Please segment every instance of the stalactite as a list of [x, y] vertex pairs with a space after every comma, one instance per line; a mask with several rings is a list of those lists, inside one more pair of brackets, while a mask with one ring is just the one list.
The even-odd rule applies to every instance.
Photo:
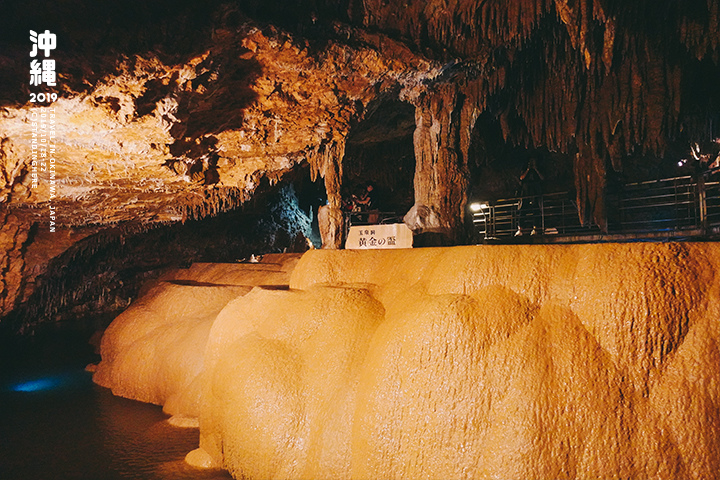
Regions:
[[250, 194], [239, 188], [235, 187], [204, 187], [200, 192], [190, 198], [181, 208], [183, 221], [190, 219], [200, 219], [211, 216], [215, 216], [221, 213], [229, 211], [240, 206], [250, 198]]
[[692, 7], [674, 2], [658, 3], [647, 0], [629, 4], [596, 0], [547, 0], [488, 2], [449, 0], [440, 5], [433, 2], [408, 6], [380, 0], [365, 0], [365, 24], [399, 32], [411, 39], [424, 51], [433, 51], [443, 59], [458, 54], [468, 62], [478, 61], [474, 73], [463, 72], [443, 82], [457, 82], [467, 99], [463, 107], [464, 128], [470, 129], [461, 133], [463, 149], [478, 114], [488, 111], [497, 118], [506, 142], [529, 148], [544, 147], [576, 156], [578, 198], [585, 202], [580, 208], [602, 226], [605, 165], [621, 171], [623, 158], [636, 154], [663, 156], [669, 142], [681, 134], [687, 138], [707, 137], [703, 114], [706, 105], [693, 108], [698, 99], [689, 100], [695, 93], [681, 90], [691, 75], [702, 75], [699, 65], [692, 65], [685, 58], [686, 51], [698, 59], [709, 59], [717, 65], [720, 40], [718, 21], [720, 9], [718, 0], [696, 1]]

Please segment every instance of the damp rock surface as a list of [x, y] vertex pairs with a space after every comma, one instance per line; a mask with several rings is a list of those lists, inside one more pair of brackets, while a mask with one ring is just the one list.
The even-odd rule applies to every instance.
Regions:
[[193, 264], [190, 268], [171, 271], [148, 287], [141, 298], [115, 319], [103, 336], [101, 343], [102, 360], [98, 366], [93, 378], [95, 382], [112, 390], [114, 394], [164, 406], [164, 410], [169, 414], [197, 419], [199, 413], [201, 388], [200, 377], [208, 335], [218, 313], [232, 300], [249, 292], [256, 285], [264, 285], [268, 288], [285, 288], [289, 280], [289, 272], [296, 263], [299, 255], [266, 255], [261, 263], [210, 264], [206, 263]]
[[[163, 355], [146, 359], [141, 368], [155, 373], [139, 377], [131, 364], [113, 379], [127, 392], [152, 390], [176, 377], [176, 388], [191, 379], [199, 381], [197, 411], [178, 411], [174, 414], [199, 415], [200, 449], [194, 454], [228, 470], [236, 478], [441, 478], [456, 479], [717, 478], [720, 462], [720, 294], [720, 249], [716, 243], [640, 243], [560, 246], [487, 246], [381, 251], [311, 251], [304, 254], [293, 271], [289, 290], [257, 287], [228, 301], [213, 319], [196, 320], [177, 305], [163, 307], [168, 329], [192, 328], [208, 333], [182, 356], [203, 366], [197, 378], [176, 361], [165, 366]], [[124, 347], [121, 332], [151, 327], [147, 314], [129, 310], [105, 334], [103, 355], [122, 365], [137, 348], [171, 352], [177, 340], [165, 334], [134, 335], [136, 346]], [[209, 316], [210, 309], [193, 302]]]

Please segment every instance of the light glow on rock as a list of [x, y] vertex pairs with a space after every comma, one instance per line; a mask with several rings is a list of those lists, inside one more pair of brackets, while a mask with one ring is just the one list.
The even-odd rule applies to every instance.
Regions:
[[[181, 354], [203, 368], [191, 372], [151, 354], [128, 364], [146, 373], [140, 377], [129, 370], [111, 379], [126, 391], [142, 392], [163, 385], [169, 398], [190, 383], [198, 383], [196, 411], [176, 413], [199, 416], [200, 446], [187, 460], [194, 465], [223, 466], [236, 478], [629, 478], [712, 478], [720, 468], [720, 369], [720, 277], [720, 245], [713, 243], [639, 243], [627, 244], [495, 246], [358, 251], [307, 251], [293, 271], [289, 289], [255, 288], [228, 301], [214, 317], [205, 336]], [[123, 340], [104, 338], [103, 346], [114, 345], [113, 362], [121, 364], [142, 351], [171, 352], [180, 337], [176, 334], [147, 334], [150, 316], [123, 314]], [[179, 305], [155, 306], [166, 311], [164, 333], [182, 328], [192, 337], [192, 320]]]

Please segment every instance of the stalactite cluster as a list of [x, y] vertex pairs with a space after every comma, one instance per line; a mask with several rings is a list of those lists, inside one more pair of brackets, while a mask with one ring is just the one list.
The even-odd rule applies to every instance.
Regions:
[[[707, 138], [708, 105], [717, 104], [720, 94], [716, 91], [694, 92], [688, 87], [701, 78], [718, 74], [718, 1], [686, 2], [615, 2], [607, 0], [501, 1], [475, 2], [460, 0], [414, 4], [365, 0], [362, 24], [400, 33], [424, 52], [446, 59], [455, 58], [456, 67], [438, 80], [459, 86], [465, 103], [461, 130], [474, 127], [473, 117], [488, 111], [498, 119], [506, 142], [531, 148], [543, 147], [575, 156], [575, 180], [581, 219], [605, 226], [604, 195], [608, 167], [621, 171], [623, 158], [635, 154], [664, 155], [669, 142], [682, 138], [689, 140]], [[429, 95], [445, 95], [442, 89], [429, 89]], [[703, 92], [713, 98], [702, 98]]]
[[229, 211], [240, 206], [249, 198], [251, 194], [241, 189], [233, 187], [209, 187], [201, 190], [188, 198], [186, 202], [181, 206], [182, 220], [198, 219], [215, 216], [221, 213]]
[[363, 0], [362, 19], [354, 18], [367, 26], [377, 27], [387, 31], [395, 31], [409, 39], [420, 49], [434, 51], [447, 58], [459, 57], [468, 58], [483, 57], [494, 46], [521, 42], [530, 36], [540, 19], [550, 11], [553, 5], [551, 0], [536, 0], [530, 1], [518, 0], [481, 2], [462, 0], [451, 0], [443, 2], [389, 2], [381, 0]]

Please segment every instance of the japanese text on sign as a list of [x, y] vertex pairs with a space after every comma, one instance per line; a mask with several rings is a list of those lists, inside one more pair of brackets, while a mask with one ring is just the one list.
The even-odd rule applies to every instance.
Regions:
[[349, 230], [345, 246], [349, 249], [367, 249], [412, 248], [412, 233], [405, 224], [381, 224], [383, 225], [363, 226], [352, 226]]

